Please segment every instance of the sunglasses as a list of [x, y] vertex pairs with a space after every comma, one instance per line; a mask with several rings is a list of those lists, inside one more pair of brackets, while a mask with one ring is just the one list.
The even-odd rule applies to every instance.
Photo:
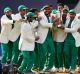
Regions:
[[24, 11], [26, 11], [26, 9], [21, 10]]

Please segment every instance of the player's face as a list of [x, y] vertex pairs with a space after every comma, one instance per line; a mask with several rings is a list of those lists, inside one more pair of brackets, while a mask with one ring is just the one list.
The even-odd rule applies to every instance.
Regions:
[[12, 13], [12, 11], [8, 11], [4, 13], [7, 15], [11, 15]]
[[75, 13], [69, 13], [71, 19], [74, 19], [76, 15]]
[[63, 6], [59, 5], [58, 8], [59, 11], [62, 11], [63, 10]]
[[45, 14], [50, 14], [51, 13], [51, 9], [49, 8], [45, 8], [44, 10]]
[[20, 10], [19, 12], [21, 15], [25, 15], [27, 11], [25, 8], [24, 10]]

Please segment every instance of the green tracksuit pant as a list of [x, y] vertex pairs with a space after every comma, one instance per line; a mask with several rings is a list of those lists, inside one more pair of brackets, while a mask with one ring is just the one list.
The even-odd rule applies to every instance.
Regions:
[[2, 64], [6, 64], [7, 60], [11, 59], [9, 60], [11, 60], [12, 56], [12, 42], [10, 41], [6, 44], [2, 43], [1, 45], [2, 51]]
[[22, 51], [23, 59], [21, 65], [18, 69], [19, 72], [24, 73], [24, 71], [29, 72], [31, 72], [31, 69], [34, 63], [35, 56], [35, 52], [33, 51]]
[[68, 69], [69, 69], [70, 65], [71, 67], [72, 68], [70, 69], [75, 70], [76, 66], [77, 56], [77, 49], [75, 45], [75, 40], [71, 33], [68, 33], [64, 44], [64, 50], [65, 64], [65, 68]]
[[7, 44], [3, 44], [1, 45], [2, 47], [2, 63], [4, 63], [4, 65], [9, 58], [12, 62], [12, 64], [17, 64], [18, 60], [19, 52], [20, 52], [18, 48], [19, 38], [14, 42], [9, 41]]
[[18, 64], [18, 60], [19, 54], [20, 52], [18, 48], [19, 40], [21, 38], [18, 38], [14, 43], [13, 41], [13, 46], [12, 50], [13, 48], [12, 55], [13, 53], [12, 58], [12, 64], [16, 64], [17, 65]]
[[23, 59], [22, 51], [21, 53], [20, 51], [18, 58], [18, 68], [20, 66]]
[[35, 51], [34, 49], [35, 54], [35, 58], [34, 67], [32, 68], [37, 69], [39, 69], [39, 44], [35, 42]]
[[42, 70], [46, 65], [46, 70], [47, 70], [51, 69], [54, 65], [55, 67], [55, 48], [54, 43], [52, 38], [51, 31], [49, 29], [48, 34], [44, 43], [43, 44], [39, 44], [39, 59], [40, 57], [39, 61], [40, 59], [39, 66], [40, 70]]
[[64, 42], [55, 42], [55, 64], [56, 68], [60, 68], [63, 67], [63, 60], [64, 62], [63, 57], [63, 52], [64, 46]]

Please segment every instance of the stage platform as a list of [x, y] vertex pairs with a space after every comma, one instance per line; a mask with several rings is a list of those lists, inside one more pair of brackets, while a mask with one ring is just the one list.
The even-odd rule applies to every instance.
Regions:
[[[35, 72], [35, 74], [71, 74], [69, 73], [57, 73], [59, 72], [55, 73], [49, 72], [41, 73]], [[80, 73], [76, 72], [73, 74], [80, 74]]]

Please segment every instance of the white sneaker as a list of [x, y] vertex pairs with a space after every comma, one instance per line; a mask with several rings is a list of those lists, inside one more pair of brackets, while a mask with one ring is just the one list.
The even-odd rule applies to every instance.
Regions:
[[65, 72], [68, 73], [71, 71], [69, 69], [65, 69]]
[[40, 70], [42, 71], [39, 71], [39, 73], [45, 73], [44, 70]]
[[63, 67], [59, 68], [58, 72], [62, 73], [63, 72], [63, 68], [61, 68]]
[[79, 72], [80, 74], [80, 67], [77, 67], [75, 71]]
[[79, 67], [78, 67], [74, 70], [78, 72], [79, 71]]
[[58, 69], [54, 67], [49, 71], [52, 72], [57, 72], [58, 70]]
[[66, 70], [65, 66], [64, 68], [63, 66], [63, 72], [67, 71]]
[[76, 71], [72, 70], [71, 69], [70, 74], [74, 74], [75, 72]]

